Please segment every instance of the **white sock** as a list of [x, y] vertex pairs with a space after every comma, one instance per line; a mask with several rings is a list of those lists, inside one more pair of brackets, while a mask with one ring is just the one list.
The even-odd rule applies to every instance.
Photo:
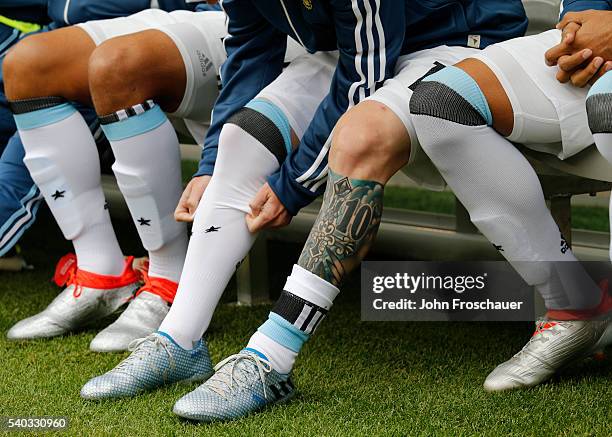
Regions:
[[[600, 153], [612, 164], [612, 134], [608, 133], [599, 133], [594, 135], [596, 145]], [[610, 196], [609, 213], [609, 222], [612, 228], [612, 195]], [[609, 257], [612, 261], [612, 231], [611, 234], [611, 240], [609, 248]]]
[[[473, 222], [479, 229], [501, 252], [528, 284], [533, 285], [542, 296], [549, 310], [578, 310], [594, 308], [601, 302], [601, 291], [578, 262], [566, 243], [546, 206], [542, 188], [535, 172], [524, 156], [507, 140], [492, 128], [493, 118], [485, 96], [474, 79], [458, 67], [448, 67], [424, 79], [411, 97], [410, 107], [420, 143], [468, 211]], [[527, 98], [547, 99], [533, 84], [533, 92]], [[529, 116], [535, 122], [538, 110]], [[528, 79], [520, 84], [530, 87]], [[520, 108], [520, 102], [514, 104]]]
[[[533, 169], [522, 154], [509, 142], [489, 126], [465, 126], [438, 118], [420, 115], [413, 117], [421, 143], [459, 199], [467, 209], [473, 222], [486, 237], [501, 250], [502, 255], [513, 264], [526, 282], [534, 286], [543, 297], [549, 309], [577, 309], [592, 308], [600, 302], [601, 292], [580, 266], [570, 249], [565, 247], [558, 228], [546, 206], [540, 183]], [[563, 264], [566, 268], [558, 268], [560, 263], [547, 263], [543, 261], [570, 261]]]
[[278, 342], [272, 339], [259, 331], [256, 331], [251, 337], [246, 348], [259, 352], [265, 356], [276, 371], [282, 374], [289, 374], [293, 368], [298, 355], [299, 353], [285, 347]]
[[[589, 125], [595, 141], [596, 146], [600, 153], [612, 164], [612, 70], [608, 72], [596, 81], [596, 82], [589, 90], [586, 102], [586, 106]], [[611, 196], [609, 208], [609, 215], [610, 223], [612, 226], [612, 196]], [[609, 249], [609, 256], [612, 261], [612, 239]]]
[[278, 169], [278, 160], [262, 143], [235, 124], [227, 123], [223, 128], [219, 141], [219, 149], [213, 176], [195, 215], [192, 233], [178, 291], [170, 311], [158, 330], [168, 333], [181, 346], [187, 348], [200, 339], [209, 325], [216, 306], [237, 266], [248, 253], [256, 237], [248, 231], [244, 217], [250, 210], [249, 203], [266, 181], [266, 177]]
[[187, 246], [186, 225], [175, 221], [174, 212], [182, 191], [180, 150], [175, 131], [162, 110], [151, 102], [135, 106], [133, 115], [116, 120], [120, 116], [113, 114], [101, 118], [102, 127], [110, 142], [116, 159], [113, 168], [121, 191], [124, 196], [144, 247], [149, 251], [149, 276], [162, 278], [175, 282], [179, 281]]
[[24, 161], [30, 172], [33, 179], [41, 190], [50, 209], [65, 237], [73, 242], [79, 269], [103, 275], [120, 275], [124, 268], [124, 259], [116, 238], [105, 203], [104, 194], [101, 185], [99, 159], [94, 139], [83, 117], [68, 102], [59, 105], [16, 114], [15, 118], [26, 153]]
[[338, 288], [302, 267], [298, 265], [294, 265], [292, 272], [288, 278], [283, 291], [267, 320], [250, 339], [247, 348], [255, 350], [266, 356], [276, 371], [283, 374], [288, 374], [292, 369], [299, 352], [304, 344], [315, 331], [331, 308], [334, 300], [339, 292]]

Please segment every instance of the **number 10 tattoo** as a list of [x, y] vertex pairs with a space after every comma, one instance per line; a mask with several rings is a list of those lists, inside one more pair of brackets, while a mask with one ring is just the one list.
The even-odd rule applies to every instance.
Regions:
[[340, 286], [345, 276], [357, 267], [368, 251], [376, 235], [382, 217], [383, 186], [378, 182], [354, 179], [339, 175], [330, 170], [323, 204], [299, 259], [299, 265], [336, 286]]

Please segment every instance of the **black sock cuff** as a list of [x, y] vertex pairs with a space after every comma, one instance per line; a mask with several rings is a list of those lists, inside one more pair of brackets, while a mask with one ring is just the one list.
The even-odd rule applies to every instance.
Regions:
[[287, 291], [283, 291], [272, 311], [286, 320], [302, 331], [311, 334], [327, 314], [327, 310], [318, 306], [313, 303], [291, 293]]
[[153, 100], [148, 100], [144, 102], [112, 113], [111, 114], [99, 116], [99, 120], [101, 125], [105, 125], [125, 120], [131, 117], [134, 117], [154, 108], [156, 106]]
[[10, 100], [8, 102], [9, 107], [13, 114], [17, 115], [58, 106], [68, 101], [62, 97], [54, 96], [49, 97], [31, 98], [26, 99]]
[[263, 114], [255, 110], [248, 107], [244, 107], [237, 111], [227, 122], [235, 125], [239, 127], [254, 138], [270, 151], [276, 158], [279, 163], [283, 163], [287, 156], [287, 151], [284, 138], [279, 128], [267, 117]]
[[595, 94], [588, 97], [586, 101], [586, 105], [590, 130], [594, 134], [598, 134], [602, 133], [607, 134], [612, 133], [612, 91], [611, 93]]

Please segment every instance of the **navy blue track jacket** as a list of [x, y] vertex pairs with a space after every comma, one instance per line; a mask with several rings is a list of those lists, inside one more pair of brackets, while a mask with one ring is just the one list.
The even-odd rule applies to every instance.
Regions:
[[612, 11], [612, 0], [563, 0], [562, 3], [562, 16], [568, 12], [576, 12], [593, 9], [594, 10], [605, 10]]
[[228, 58], [221, 71], [223, 87], [213, 112], [213, 120], [207, 136], [198, 175], [212, 174], [215, 160], [220, 130], [229, 117], [245, 105], [282, 72], [287, 34], [311, 52], [339, 50], [339, 59], [329, 93], [319, 107], [297, 150], [290, 154], [277, 173], [269, 178], [270, 186], [290, 213], [294, 215], [323, 191], [325, 183], [313, 190], [314, 181], [323, 178], [327, 171], [327, 152], [324, 145], [337, 121], [345, 111], [379, 89], [387, 78], [392, 77], [398, 56], [441, 45], [469, 46], [469, 35], [479, 35], [481, 48], [493, 43], [523, 35], [528, 24], [521, 0], [224, 0], [221, 5], [229, 17], [228, 26], [229, 35], [225, 41]]

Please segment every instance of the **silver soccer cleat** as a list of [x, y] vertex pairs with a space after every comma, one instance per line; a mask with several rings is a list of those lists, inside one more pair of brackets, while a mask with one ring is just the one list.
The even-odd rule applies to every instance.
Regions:
[[501, 364], [489, 374], [484, 383], [485, 391], [495, 392], [536, 386], [552, 377], [558, 370], [576, 360], [602, 350], [612, 343], [612, 320], [590, 321], [548, 321], [544, 320], [537, 323], [535, 332], [527, 344], [515, 355], [509, 360]]
[[141, 291], [127, 307], [127, 308], [115, 322], [97, 334], [90, 344], [90, 350], [97, 352], [120, 352], [128, 350], [128, 346], [133, 340], [146, 337], [156, 331], [167, 314], [169, 310], [169, 304], [158, 295], [145, 291]]
[[134, 340], [130, 345], [131, 354], [113, 369], [102, 375], [89, 380], [83, 387], [80, 393], [82, 398], [90, 400], [115, 399], [132, 396], [167, 385], [182, 382], [202, 382], [212, 375], [213, 371], [208, 349], [204, 339], [200, 340], [192, 350], [185, 350], [173, 341], [168, 335], [158, 332], [141, 339]]
[[[7, 336], [9, 340], [18, 340], [53, 337], [77, 330], [90, 323], [108, 316], [114, 313], [127, 303], [139, 286], [138, 275], [131, 268], [132, 258], [126, 259], [126, 266], [121, 276], [111, 277], [98, 275], [76, 269], [76, 258], [64, 259], [58, 264], [58, 271], [62, 270], [63, 282], [68, 285], [42, 312], [18, 322], [8, 331]], [[56, 278], [56, 283], [60, 283]]]
[[260, 410], [267, 406], [287, 402], [295, 395], [295, 388], [290, 375], [284, 375], [275, 371], [265, 357], [253, 350], [245, 349], [239, 353], [226, 358], [215, 367], [216, 373], [203, 384], [177, 401], [173, 408], [173, 412], [179, 416], [187, 419], [205, 422], [235, 420]]

